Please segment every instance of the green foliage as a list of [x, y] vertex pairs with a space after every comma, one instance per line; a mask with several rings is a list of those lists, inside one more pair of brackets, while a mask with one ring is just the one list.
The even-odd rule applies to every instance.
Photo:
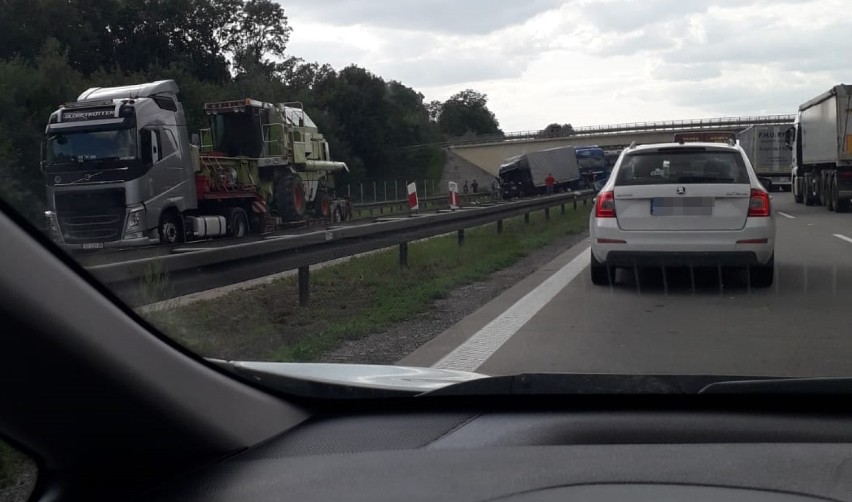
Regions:
[[190, 134], [208, 126], [203, 103], [248, 97], [269, 102], [300, 101], [330, 143], [331, 156], [348, 164], [350, 171], [339, 183], [392, 179], [439, 179], [444, 165], [444, 152], [438, 148], [405, 149], [400, 147], [441, 143], [446, 135], [499, 133], [497, 121], [487, 107], [487, 96], [468, 89], [443, 102], [426, 103], [422, 94], [396, 81], [388, 81], [354, 64], [338, 71], [326, 64], [312, 63], [284, 54], [291, 30], [282, 5], [270, 0], [5, 0], [0, 18], [0, 139], [0, 195], [38, 224], [42, 224], [45, 188], [39, 167], [41, 138], [50, 113], [63, 103], [73, 101], [84, 89], [172, 79], [179, 83]]
[[497, 120], [493, 112], [487, 108], [487, 95], [471, 89], [467, 89], [453, 96], [439, 106], [434, 102], [430, 103], [430, 115], [437, 115], [437, 123], [441, 131], [451, 137], [469, 135], [502, 134]]

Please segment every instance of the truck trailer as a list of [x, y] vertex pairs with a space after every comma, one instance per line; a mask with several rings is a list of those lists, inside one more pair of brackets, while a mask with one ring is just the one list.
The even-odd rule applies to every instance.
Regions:
[[352, 214], [348, 202], [334, 198], [333, 173], [348, 169], [344, 163], [331, 161], [327, 143], [300, 107], [247, 100], [206, 104], [211, 126], [201, 134], [208, 141], [202, 148], [190, 143], [184, 111], [177, 84], [172, 79], [138, 85], [89, 89], [51, 114], [43, 142], [42, 169], [46, 178], [48, 226], [55, 241], [69, 249], [90, 249], [144, 245], [155, 243], [177, 244], [186, 240], [228, 236], [240, 238], [250, 233], [268, 231], [278, 225], [312, 216], [343, 219]]
[[852, 193], [852, 102], [852, 86], [841, 84], [801, 105], [795, 119], [794, 126], [786, 132], [786, 144], [792, 151], [792, 161], [791, 179], [795, 201], [809, 205], [823, 205], [830, 211], [845, 212], [849, 210]]
[[738, 139], [762, 184], [770, 191], [777, 190], [789, 190], [791, 185], [789, 172], [792, 160], [792, 154], [785, 144], [785, 137], [788, 126], [774, 125], [754, 125], [747, 128], [738, 134]]
[[508, 158], [503, 161], [499, 169], [501, 192], [505, 198], [542, 194], [546, 192], [545, 180], [550, 173], [555, 179], [554, 191], [567, 190], [581, 179], [575, 149], [571, 147], [560, 147], [523, 154]]

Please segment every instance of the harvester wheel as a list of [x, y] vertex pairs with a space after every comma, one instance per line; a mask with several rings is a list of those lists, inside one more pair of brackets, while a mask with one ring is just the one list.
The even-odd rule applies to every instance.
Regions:
[[300, 178], [293, 174], [287, 174], [277, 179], [275, 183], [275, 203], [277, 211], [284, 221], [298, 221], [304, 218], [306, 202], [304, 186]]

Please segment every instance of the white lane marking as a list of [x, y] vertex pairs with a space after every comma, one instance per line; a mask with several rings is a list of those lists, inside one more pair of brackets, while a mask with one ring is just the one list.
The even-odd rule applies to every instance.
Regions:
[[832, 235], [842, 240], [852, 243], [852, 238], [846, 236], [841, 234], [834, 234]]
[[435, 368], [474, 371], [481, 365], [587, 267], [590, 261], [590, 246], [572, 260], [494, 319], [455, 349], [432, 366]]
[[781, 211], [777, 211], [777, 214], [790, 219], [794, 219], [797, 217]]

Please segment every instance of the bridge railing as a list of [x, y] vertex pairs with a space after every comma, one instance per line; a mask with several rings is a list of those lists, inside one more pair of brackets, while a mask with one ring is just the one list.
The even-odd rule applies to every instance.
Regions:
[[442, 143], [426, 145], [413, 145], [405, 148], [416, 148], [426, 146], [439, 146], [444, 147], [474, 145], [501, 142], [521, 141], [535, 139], [548, 139], [591, 136], [612, 135], [634, 132], [675, 131], [689, 129], [696, 129], [743, 128], [753, 125], [780, 124], [792, 124], [796, 115], [786, 114], [784, 115], [770, 115], [708, 118], [626, 123], [606, 125], [579, 126], [568, 132], [550, 132], [543, 130], [518, 131], [500, 134], [481, 135], [452, 138]]

